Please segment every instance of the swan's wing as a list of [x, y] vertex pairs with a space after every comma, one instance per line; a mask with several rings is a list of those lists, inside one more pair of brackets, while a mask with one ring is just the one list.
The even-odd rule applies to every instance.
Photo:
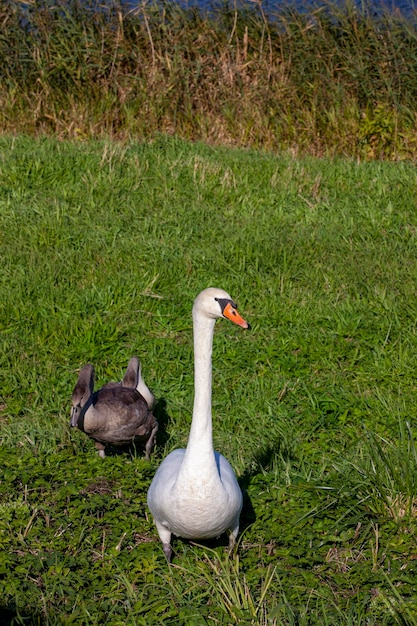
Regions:
[[240, 508], [242, 507], [243, 501], [242, 493], [234, 471], [232, 467], [225, 457], [219, 453], [215, 452], [216, 463], [217, 465], [220, 479], [229, 499], [233, 500], [234, 506], [238, 506], [240, 502]]
[[158, 518], [161, 507], [166, 506], [170, 501], [171, 494], [179, 472], [184, 457], [185, 449], [176, 449], [169, 454], [163, 461], [156, 472], [148, 491], [148, 505], [153, 515]]

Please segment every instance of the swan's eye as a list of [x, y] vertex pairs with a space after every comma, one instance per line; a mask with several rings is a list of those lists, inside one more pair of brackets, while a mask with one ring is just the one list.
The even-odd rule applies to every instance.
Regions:
[[236, 307], [235, 303], [228, 299], [224, 298], [214, 297], [215, 301], [219, 303], [223, 316], [226, 308], [234, 308]]

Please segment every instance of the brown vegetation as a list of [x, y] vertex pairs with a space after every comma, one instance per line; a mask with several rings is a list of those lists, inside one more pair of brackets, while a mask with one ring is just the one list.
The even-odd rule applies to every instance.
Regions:
[[150, 139], [160, 133], [174, 133], [183, 138], [233, 146], [255, 147], [270, 150], [292, 150], [295, 154], [346, 155], [363, 158], [412, 158], [416, 154], [417, 34], [413, 22], [388, 13], [378, 17], [349, 5], [342, 9], [334, 5], [304, 12], [285, 8], [278, 15], [266, 16], [259, 2], [250, 10], [224, 6], [207, 16], [193, 9], [185, 10], [172, 3], [145, 4], [127, 13], [116, 2], [99, 7], [87, 2], [12, 2], [0, 0], [0, 133], [52, 134], [64, 138], [112, 137], [118, 139]]

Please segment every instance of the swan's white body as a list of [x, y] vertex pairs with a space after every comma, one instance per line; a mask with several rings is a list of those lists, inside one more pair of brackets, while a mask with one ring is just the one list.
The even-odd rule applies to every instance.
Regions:
[[191, 429], [186, 449], [178, 449], [169, 454], [157, 470], [148, 492], [148, 505], [152, 513], [167, 559], [171, 560], [171, 534], [190, 539], [205, 539], [219, 536], [229, 530], [229, 545], [233, 548], [239, 529], [239, 518], [242, 507], [242, 493], [232, 468], [227, 460], [213, 449], [211, 404], [212, 384], [212, 365], [211, 361], [214, 327], [216, 318], [225, 317], [245, 328], [250, 327], [236, 311], [236, 306], [226, 292], [219, 289], [209, 288], [198, 294], [193, 307], [195, 392]]

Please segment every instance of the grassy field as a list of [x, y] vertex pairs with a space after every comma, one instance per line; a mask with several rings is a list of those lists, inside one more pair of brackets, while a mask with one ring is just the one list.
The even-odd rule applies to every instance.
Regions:
[[[151, 143], [59, 142], [54, 139], [0, 138], [1, 376], [0, 573], [3, 620], [15, 618], [15, 624], [162, 624], [417, 625], [416, 582], [417, 578], [416, 325], [417, 225], [415, 168], [412, 164], [305, 159], [218, 148], [161, 138]], [[174, 563], [168, 567], [146, 504], [146, 492], [156, 468], [169, 451], [187, 443], [193, 398], [191, 305], [198, 291], [211, 285], [228, 289], [253, 329], [246, 333], [222, 320], [216, 324], [213, 369], [214, 443], [234, 466], [246, 495], [238, 552], [228, 560], [223, 539], [202, 546], [176, 539]], [[144, 377], [158, 400], [156, 412], [161, 425], [158, 443], [149, 463], [139, 451], [121, 450], [99, 460], [91, 440], [69, 428], [70, 397], [81, 364], [92, 361], [97, 371], [97, 384], [120, 379], [131, 354], [142, 358]]]

